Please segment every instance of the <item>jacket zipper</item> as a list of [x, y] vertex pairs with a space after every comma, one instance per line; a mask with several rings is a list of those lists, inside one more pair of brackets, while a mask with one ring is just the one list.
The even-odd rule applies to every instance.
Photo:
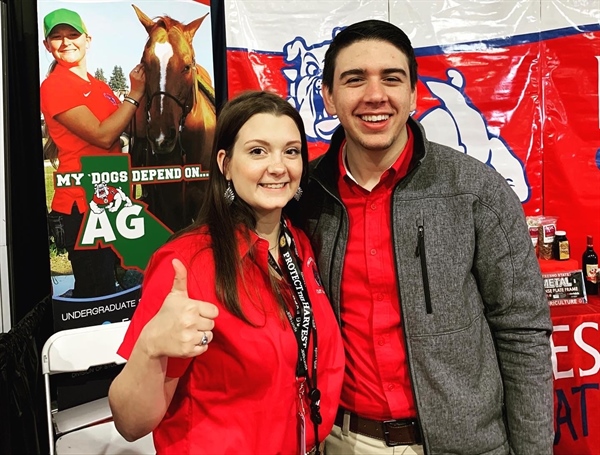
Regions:
[[415, 257], [419, 257], [421, 266], [423, 284], [425, 297], [426, 309], [427, 314], [432, 314], [432, 308], [427, 268], [425, 248], [424, 233], [424, 228], [421, 224], [418, 228], [418, 240], [416, 249], [415, 253]]

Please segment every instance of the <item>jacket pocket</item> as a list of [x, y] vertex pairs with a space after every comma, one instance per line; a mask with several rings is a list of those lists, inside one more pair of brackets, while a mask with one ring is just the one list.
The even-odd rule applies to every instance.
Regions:
[[427, 269], [426, 255], [425, 246], [425, 239], [424, 226], [420, 224], [417, 229], [417, 245], [415, 253], [416, 257], [420, 258], [421, 272], [426, 306], [426, 310], [427, 314], [432, 314], [432, 308], [430, 291], [428, 274]]

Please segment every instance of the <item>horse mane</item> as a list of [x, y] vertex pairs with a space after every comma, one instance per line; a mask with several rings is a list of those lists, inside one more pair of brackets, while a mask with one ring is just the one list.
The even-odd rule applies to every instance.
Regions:
[[206, 97], [211, 105], [216, 109], [216, 104], [215, 93], [210, 76], [204, 67], [196, 63], [196, 80], [194, 97], [196, 97], [198, 91], [199, 92], [203, 93]]
[[182, 27], [183, 23], [165, 14], [164, 16], [157, 16], [151, 19], [155, 23], [152, 27], [148, 32], [148, 37], [146, 40], [146, 47], [149, 46], [152, 39], [152, 34], [157, 30], [155, 29], [162, 28], [167, 34], [172, 28], [179, 29], [182, 33], [183, 31]]
[[167, 15], [162, 16], [158, 16], [154, 18], [155, 24], [154, 28], [159, 27], [163, 28], [168, 31], [172, 28], [180, 28], [183, 24], [179, 21]]
[[158, 28], [162, 28], [167, 34], [171, 29], [176, 28], [183, 32], [182, 27], [183, 23], [167, 15], [159, 16], [153, 18], [154, 25], [152, 27], [150, 31], [148, 31], [148, 35], [146, 43], [146, 47], [150, 44], [153, 32]]

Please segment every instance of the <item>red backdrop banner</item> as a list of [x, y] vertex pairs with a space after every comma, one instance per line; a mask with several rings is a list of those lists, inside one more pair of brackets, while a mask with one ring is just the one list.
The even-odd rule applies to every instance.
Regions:
[[555, 455], [592, 454], [597, 453], [600, 446], [600, 422], [597, 417], [600, 413], [600, 299], [596, 298], [586, 305], [571, 305], [567, 307], [552, 307], [552, 315], [554, 330], [552, 338], [555, 402], [554, 412], [555, 416]]
[[[340, 2], [333, 11], [325, 2], [322, 6], [311, 3], [310, 9], [296, 3], [270, 2], [266, 9], [265, 2], [226, 0], [228, 86], [230, 97], [246, 89], [264, 89], [277, 91], [299, 109], [304, 119], [312, 158], [324, 152], [337, 122], [324, 111], [321, 90], [322, 61], [327, 46], [340, 28], [362, 19], [373, 18], [391, 21], [405, 30], [415, 46], [419, 68], [417, 111], [413, 115], [422, 122], [430, 139], [449, 145], [490, 165], [503, 175], [519, 197], [526, 215], [558, 216], [557, 229], [567, 231], [572, 257], [580, 261], [587, 235], [592, 235], [600, 246], [600, 129], [598, 92], [600, 67], [600, 11], [595, 0], [581, 0], [577, 12], [561, 0], [470, 3], [461, 5], [460, 16], [452, 5], [436, 6], [431, 2], [403, 1]], [[297, 21], [286, 20], [293, 14]]]

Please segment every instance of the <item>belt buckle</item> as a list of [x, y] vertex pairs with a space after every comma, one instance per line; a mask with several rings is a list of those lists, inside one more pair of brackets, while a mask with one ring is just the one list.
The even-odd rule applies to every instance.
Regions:
[[400, 442], [392, 441], [390, 440], [390, 436], [388, 426], [388, 424], [392, 424], [397, 423], [397, 420], [388, 420], [382, 422], [383, 431], [384, 439], [385, 442], [388, 447], [393, 447], [397, 446], [401, 444]]
[[[383, 430], [383, 437], [385, 444], [389, 447], [395, 447], [406, 443], [401, 442], [393, 441], [390, 440], [390, 431], [387, 425], [399, 424], [399, 420], [385, 420], [382, 422]], [[407, 422], [409, 423], [399, 425], [397, 428], [410, 427], [414, 426], [417, 421], [412, 419]]]

